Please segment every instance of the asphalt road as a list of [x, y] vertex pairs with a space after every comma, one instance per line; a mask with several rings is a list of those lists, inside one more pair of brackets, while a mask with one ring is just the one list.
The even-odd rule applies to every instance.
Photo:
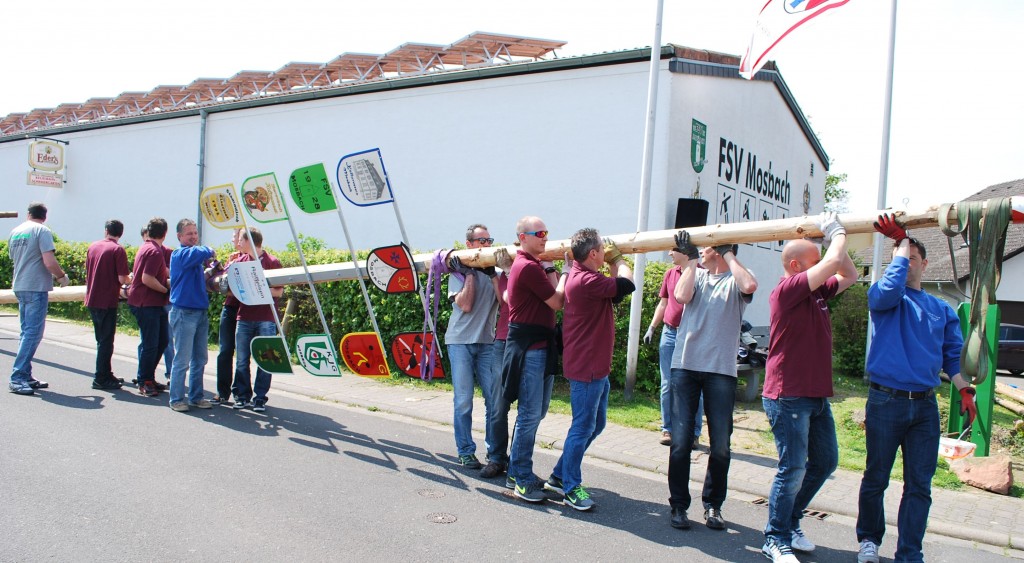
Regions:
[[[534, 506], [510, 497], [499, 481], [486, 481], [454, 464], [451, 428], [402, 417], [273, 392], [265, 414], [220, 407], [177, 414], [167, 407], [167, 395], [146, 399], [128, 388], [112, 392], [91, 390], [92, 352], [44, 341], [36, 357], [34, 376], [52, 385], [31, 398], [0, 392], [0, 561], [365, 561], [378, 556], [400, 561], [500, 560], [535, 561], [759, 561], [767, 508], [750, 503], [754, 498], [734, 493], [723, 508], [731, 529], [721, 533], [698, 525], [686, 533], [668, 526], [667, 486], [664, 477], [607, 463], [585, 462], [584, 479], [599, 506], [585, 514], [551, 501]], [[806, 518], [804, 529], [820, 548], [800, 561], [855, 561], [856, 547], [851, 520], [833, 516], [822, 521]], [[999, 551], [930, 535], [925, 548], [930, 561], [1003, 561]], [[0, 332], [0, 371], [8, 377], [18, 340]], [[536, 471], [545, 477], [556, 461], [553, 451], [537, 450]], [[115, 357], [115, 373], [132, 374], [134, 365]], [[882, 547], [882, 555], [892, 557], [895, 532]], [[702, 525], [700, 510], [691, 507], [690, 516]]]

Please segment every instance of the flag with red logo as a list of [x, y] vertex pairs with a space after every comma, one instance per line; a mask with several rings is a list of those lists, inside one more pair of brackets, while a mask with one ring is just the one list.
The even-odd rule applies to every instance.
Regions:
[[739, 72], [742, 77], [749, 80], [764, 66], [772, 49], [786, 36], [813, 18], [832, 9], [845, 5], [850, 0], [767, 0], [760, 11], [747, 51], [740, 64]]

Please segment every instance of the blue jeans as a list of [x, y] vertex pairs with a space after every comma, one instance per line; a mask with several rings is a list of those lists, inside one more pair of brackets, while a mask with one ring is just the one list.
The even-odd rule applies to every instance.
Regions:
[[[659, 364], [661, 377], [660, 386], [660, 407], [662, 418], [662, 425], [661, 430], [671, 432], [671, 408], [670, 375], [672, 356], [675, 345], [677, 328], [664, 324], [659, 345]], [[698, 402], [694, 423], [694, 438], [699, 437], [702, 431], [703, 413], [703, 397], [701, 396]]]
[[168, 347], [169, 329], [167, 313], [163, 306], [154, 306], [140, 307], [130, 306], [130, 310], [137, 320], [140, 332], [140, 342], [138, 348], [138, 367], [137, 378], [140, 384], [145, 381], [155, 381], [155, 371], [160, 355]]
[[777, 471], [769, 496], [769, 517], [764, 534], [785, 545], [790, 545], [793, 530], [799, 528], [803, 512], [829, 476], [834, 472], [838, 463], [838, 446], [832, 412], [827, 398], [791, 398], [781, 397], [777, 400], [762, 398], [763, 406], [773, 432], [779, 459]]
[[[496, 463], [507, 467], [509, 460], [507, 451], [509, 439], [508, 422], [508, 416], [511, 406], [502, 396], [501, 387], [501, 373], [506, 340], [495, 340], [493, 347], [493, 376], [497, 390], [494, 396], [494, 403], [487, 416], [487, 458], [489, 462]], [[542, 420], [546, 411], [541, 414]]]
[[271, 383], [272, 377], [270, 373], [258, 368], [254, 388], [251, 383], [251, 349], [250, 344], [255, 336], [273, 336], [277, 333], [275, 321], [237, 321], [235, 336], [236, 363], [235, 368], [235, 380], [232, 390], [237, 401], [254, 399], [266, 402]]
[[94, 378], [97, 383], [104, 383], [113, 381], [112, 362], [112, 356], [114, 349], [114, 342], [116, 331], [118, 308], [88, 308], [93, 325], [97, 347], [97, 352]]
[[14, 291], [19, 304], [20, 338], [18, 351], [10, 378], [10, 383], [29, 383], [32, 379], [32, 367], [31, 363], [39, 344], [42, 340], [48, 308], [48, 293], [35, 291]]
[[533, 471], [533, 452], [537, 430], [549, 404], [553, 385], [553, 376], [544, 375], [547, 356], [547, 349], [527, 350], [519, 389], [518, 404], [518, 411], [513, 434], [508, 474], [514, 478], [519, 485], [528, 485], [537, 479]]
[[226, 305], [222, 307], [220, 318], [219, 333], [219, 349], [216, 368], [217, 376], [217, 396], [225, 400], [232, 395], [232, 386], [234, 367], [234, 358], [238, 307]]
[[606, 426], [608, 400], [610, 389], [609, 376], [590, 382], [570, 381], [570, 399], [572, 411], [572, 421], [563, 445], [563, 452], [553, 470], [553, 475], [561, 479], [563, 483], [563, 489], [567, 493], [577, 486], [582, 484], [581, 464], [586, 450]]
[[856, 527], [857, 541], [868, 540], [880, 545], [885, 532], [884, 495], [898, 448], [903, 450], [904, 486], [897, 519], [898, 535], [895, 561], [923, 561], [922, 544], [931, 503], [930, 487], [937, 465], [937, 452], [941, 432], [936, 398], [934, 394], [922, 399], [901, 398], [875, 389], [869, 389], [865, 420], [867, 459], [859, 496], [859, 509]]
[[[493, 353], [494, 349], [493, 343], [477, 343], [473, 344], [449, 344], [448, 349], [451, 366], [451, 379], [453, 387], [454, 419], [453, 417], [454, 433], [458, 455], [475, 455], [476, 445], [472, 435], [472, 419], [474, 388], [475, 382], [480, 385], [485, 404], [485, 420], [489, 420], [495, 405], [495, 398], [500, 394], [499, 379], [495, 378]], [[488, 432], [484, 438], [489, 452], [492, 448], [492, 438]]]
[[[693, 434], [694, 414], [702, 393], [705, 403], [710, 442], [710, 453], [701, 500], [705, 507], [721, 508], [726, 497], [731, 456], [730, 442], [733, 426], [733, 415], [737, 378], [728, 375], [672, 368], [671, 377], [673, 436], [689, 436]], [[692, 444], [690, 440], [673, 439], [670, 449], [668, 476], [671, 506], [685, 510], [689, 508], [691, 500], [688, 486], [690, 477], [690, 459]]]
[[[174, 346], [173, 335], [168, 331], [168, 342], [163, 351], [163, 355], [166, 373], [169, 379], [169, 377], [173, 363], [174, 353]], [[165, 311], [169, 314], [171, 308], [170, 304], [165, 306]]]
[[187, 371], [189, 376], [188, 387], [188, 402], [197, 403], [204, 398], [203, 373], [208, 357], [208, 350], [207, 346], [209, 325], [208, 320], [208, 313], [206, 309], [193, 309], [173, 306], [170, 315], [170, 325], [176, 347], [174, 360], [171, 368], [170, 393], [170, 404], [185, 401], [185, 376]]

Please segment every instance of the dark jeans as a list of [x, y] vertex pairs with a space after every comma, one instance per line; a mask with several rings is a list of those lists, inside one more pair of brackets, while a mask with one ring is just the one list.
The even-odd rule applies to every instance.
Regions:
[[138, 323], [140, 332], [140, 343], [138, 349], [138, 372], [137, 377], [140, 384], [145, 381], [155, 381], [155, 370], [161, 355], [168, 345], [169, 336], [169, 327], [167, 313], [163, 306], [136, 307], [129, 306]]
[[737, 378], [726, 375], [672, 368], [671, 372], [672, 414], [672, 435], [688, 439], [673, 439], [670, 451], [668, 477], [670, 493], [670, 506], [687, 510], [691, 502], [689, 488], [692, 442], [689, 437], [693, 436], [695, 413], [702, 395], [710, 442], [710, 453], [702, 496], [704, 507], [721, 508], [726, 497], [731, 456], [730, 443], [733, 426], [733, 413]]
[[885, 531], [884, 496], [898, 449], [902, 450], [904, 486], [897, 519], [898, 534], [895, 561], [923, 561], [922, 544], [931, 503], [931, 482], [937, 467], [937, 453], [941, 431], [939, 414], [935, 395], [920, 399], [903, 398], [875, 389], [870, 389], [866, 406], [865, 427], [867, 458], [859, 495], [859, 507], [856, 529], [858, 541], [869, 540], [881, 546]]
[[100, 383], [108, 382], [114, 379], [111, 362], [114, 348], [114, 340], [116, 332], [118, 310], [116, 306], [112, 308], [88, 308], [93, 323], [97, 349], [95, 376], [95, 382]]
[[225, 400], [232, 396], [232, 379], [234, 372], [234, 360], [236, 328], [238, 307], [225, 305], [222, 309], [219, 328], [219, 352], [217, 358], [217, 396]]

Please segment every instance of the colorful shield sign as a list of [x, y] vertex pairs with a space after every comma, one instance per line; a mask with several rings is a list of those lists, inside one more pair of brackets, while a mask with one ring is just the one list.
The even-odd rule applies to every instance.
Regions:
[[260, 368], [270, 373], [291, 374], [292, 370], [285, 342], [280, 336], [257, 336], [252, 339], [250, 347], [252, 357]]
[[282, 198], [275, 174], [269, 173], [247, 178], [243, 183], [241, 189], [241, 198], [245, 209], [254, 220], [261, 223], [267, 223], [286, 220], [288, 216]]
[[393, 195], [379, 148], [369, 150], [344, 156], [339, 162], [336, 175], [339, 188], [343, 196], [356, 206], [367, 206], [383, 204], [393, 201]]
[[404, 243], [396, 245], [374, 249], [367, 258], [366, 265], [368, 275], [374, 286], [388, 294], [413, 293], [419, 291], [419, 278], [415, 271], [413, 264], [413, 258], [409, 249]]
[[[402, 372], [411, 377], [421, 378], [421, 363], [425, 358], [425, 349], [429, 349], [433, 341], [433, 335], [429, 332], [424, 334], [419, 332], [407, 332], [396, 335], [391, 343], [391, 357]], [[436, 351], [434, 351], [435, 359], [435, 365], [432, 375], [433, 379], [445, 378], [445, 374], [440, 359], [436, 357]]]
[[255, 261], [247, 261], [243, 262], [236, 262], [230, 265], [227, 270], [228, 284], [233, 294], [244, 304], [249, 306], [262, 305], [270, 305], [274, 303], [271, 291], [260, 263]]
[[295, 170], [289, 178], [289, 187], [292, 198], [300, 209], [307, 213], [313, 214], [338, 209], [330, 183], [324, 165], [320, 163]]
[[233, 183], [205, 188], [200, 194], [200, 208], [207, 221], [217, 229], [232, 229], [246, 226], [236, 195]]
[[390, 372], [383, 351], [383, 346], [377, 333], [371, 332], [363, 332], [359, 333], [350, 333], [344, 336], [340, 343], [340, 353], [348, 369], [357, 375], [368, 377], [390, 377]]
[[311, 374], [317, 376], [340, 377], [341, 373], [336, 360], [336, 355], [329, 335], [323, 334], [307, 334], [299, 336], [296, 342], [296, 350], [299, 361], [303, 368]]

